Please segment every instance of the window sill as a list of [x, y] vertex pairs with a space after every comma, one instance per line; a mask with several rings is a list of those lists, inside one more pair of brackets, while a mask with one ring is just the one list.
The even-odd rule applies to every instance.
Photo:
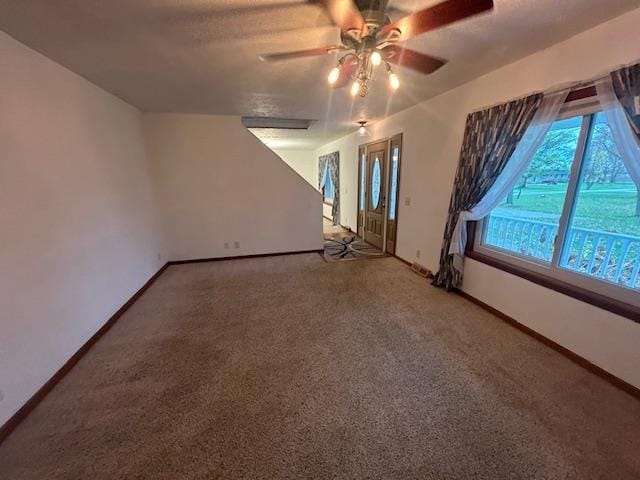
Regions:
[[465, 254], [466, 257], [500, 270], [522, 278], [536, 284], [563, 294], [597, 307], [624, 317], [640, 324], [640, 308], [565, 282], [512, 264], [473, 250], [468, 250]]

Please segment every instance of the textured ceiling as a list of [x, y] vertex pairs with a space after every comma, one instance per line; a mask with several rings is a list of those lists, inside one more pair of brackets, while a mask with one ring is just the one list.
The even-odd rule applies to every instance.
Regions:
[[[258, 61], [259, 54], [315, 47], [339, 43], [339, 33], [318, 5], [300, 0], [0, 0], [0, 29], [144, 111], [288, 117], [318, 120], [307, 133], [267, 131], [268, 143], [274, 147], [313, 148], [356, 128], [355, 121], [362, 119], [373, 120], [401, 110], [639, 6], [640, 0], [495, 0], [496, 9], [492, 12], [419, 37], [407, 43], [410, 47], [450, 61], [445, 67], [428, 77], [397, 67], [402, 84], [398, 93], [389, 94], [384, 76], [375, 81], [368, 98], [352, 100], [347, 89], [330, 90], [326, 83], [326, 74], [336, 61], [336, 56], [298, 59], [275, 64]], [[391, 0], [390, 5], [406, 11], [413, 11], [440, 2], [436, 0]]]

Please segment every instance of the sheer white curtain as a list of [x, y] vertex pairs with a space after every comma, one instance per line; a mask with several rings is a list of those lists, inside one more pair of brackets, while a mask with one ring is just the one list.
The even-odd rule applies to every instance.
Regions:
[[624, 165], [637, 188], [640, 188], [640, 147], [636, 136], [633, 132], [622, 106], [616, 96], [610, 75], [596, 82], [596, 89], [599, 101], [611, 130], [612, 136], [615, 144], [622, 159]]
[[467, 238], [467, 232], [466, 225], [467, 221], [479, 220], [489, 215], [492, 210], [501, 203], [528, 167], [536, 152], [553, 123], [557, 118], [570, 90], [568, 88], [559, 92], [545, 95], [542, 102], [531, 123], [506, 166], [500, 174], [491, 188], [478, 204], [470, 210], [461, 212], [455, 227], [449, 253], [454, 255], [454, 265], [457, 270], [462, 271], [462, 264]]
[[324, 168], [321, 179], [320, 184], [320, 188], [322, 191], [322, 188], [326, 185], [327, 179], [329, 175], [328, 168], [328, 162], [325, 162]]

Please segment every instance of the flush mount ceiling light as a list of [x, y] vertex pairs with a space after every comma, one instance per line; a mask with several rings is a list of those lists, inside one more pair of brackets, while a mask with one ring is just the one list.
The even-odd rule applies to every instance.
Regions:
[[408, 68], [426, 75], [435, 71], [444, 65], [446, 61], [398, 45], [411, 38], [464, 19], [493, 9], [493, 0], [449, 0], [413, 13], [392, 22], [387, 14], [394, 8], [387, 8], [388, 0], [318, 0], [307, 0], [311, 3], [320, 3], [333, 22], [341, 31], [341, 44], [313, 49], [261, 55], [262, 60], [269, 62], [324, 55], [334, 52], [345, 52], [334, 68], [330, 70], [327, 80], [334, 87], [343, 87], [350, 84], [350, 95], [365, 97], [369, 90], [369, 85], [374, 78], [377, 67], [384, 65], [385, 70], [391, 91], [400, 88], [400, 80], [391, 68], [391, 64]]

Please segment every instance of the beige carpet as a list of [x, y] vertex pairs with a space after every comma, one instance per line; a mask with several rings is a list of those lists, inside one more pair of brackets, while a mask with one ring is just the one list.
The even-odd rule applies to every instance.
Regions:
[[316, 254], [171, 266], [0, 448], [1, 479], [422, 479], [640, 479], [640, 403], [465, 300], [432, 287], [393, 257], [374, 261], [326, 263]]

